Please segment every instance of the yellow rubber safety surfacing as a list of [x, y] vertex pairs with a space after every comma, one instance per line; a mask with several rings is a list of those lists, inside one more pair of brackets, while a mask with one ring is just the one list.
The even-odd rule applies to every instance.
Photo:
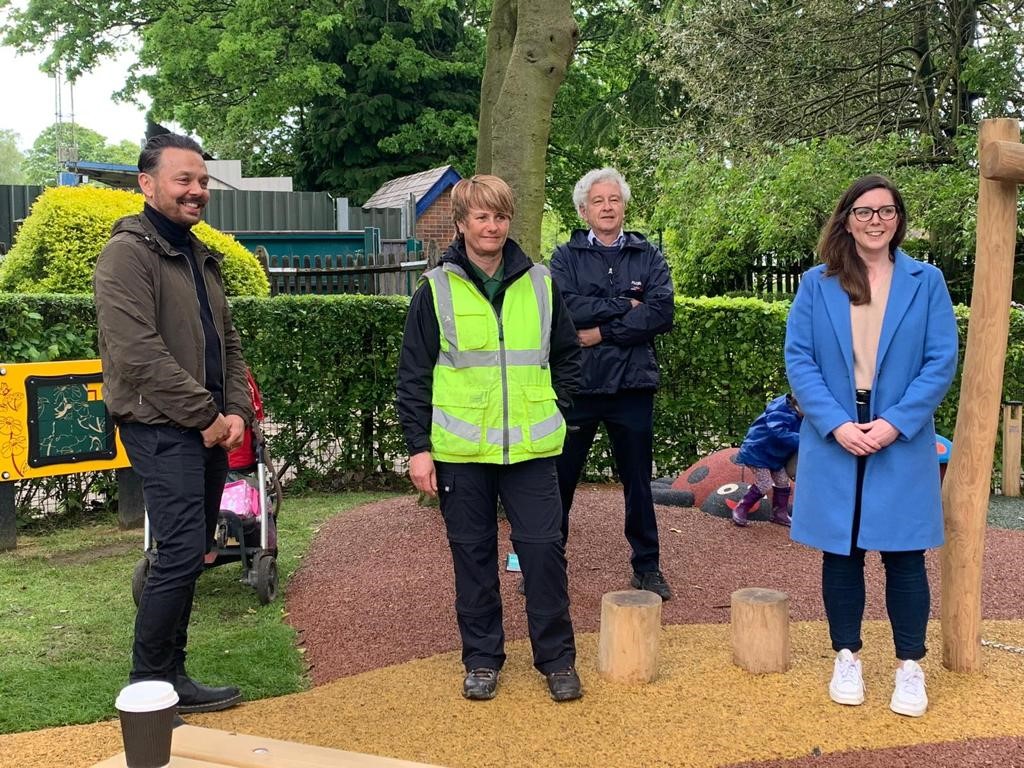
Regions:
[[[931, 707], [923, 718], [903, 718], [888, 710], [895, 666], [888, 622], [866, 622], [862, 655], [867, 699], [861, 707], [844, 707], [830, 702], [827, 690], [833, 659], [824, 622], [794, 622], [791, 627], [792, 667], [786, 674], [750, 675], [732, 664], [728, 624], [671, 626], [663, 628], [658, 679], [647, 685], [625, 686], [603, 681], [596, 672], [597, 634], [578, 637], [578, 665], [586, 693], [581, 701], [559, 704], [550, 701], [543, 678], [533, 670], [527, 641], [511, 642], [496, 699], [473, 703], [462, 698], [459, 653], [448, 653], [338, 680], [303, 693], [251, 703], [220, 713], [188, 717], [190, 724], [458, 768], [505, 768], [509, 765], [593, 768], [623, 765], [710, 768], [737, 762], [795, 757], [854, 749], [872, 749], [976, 738], [1024, 735], [1024, 655], [987, 647], [983, 649], [984, 672], [968, 675], [949, 672], [942, 667], [939, 623], [929, 624], [929, 657], [923, 662]], [[116, 722], [0, 737], [0, 764], [86, 766], [121, 749]], [[1011, 646], [1024, 646], [1024, 621], [992, 621], [983, 623], [983, 636]], [[98, 742], [91, 762], [79, 755], [89, 738]]]

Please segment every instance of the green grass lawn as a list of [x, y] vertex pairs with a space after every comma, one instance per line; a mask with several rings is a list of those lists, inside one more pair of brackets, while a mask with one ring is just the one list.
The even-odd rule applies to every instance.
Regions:
[[[142, 531], [120, 531], [112, 521], [38, 536], [21, 536], [16, 550], [0, 554], [0, 734], [25, 731], [51, 726], [92, 722], [115, 716], [113, 704], [117, 691], [127, 682], [135, 611], [130, 588], [132, 569], [141, 556]], [[253, 588], [239, 582], [241, 565], [233, 562], [204, 572], [198, 583], [190, 630], [188, 673], [206, 683], [239, 685], [249, 700], [291, 693], [309, 687], [303, 660], [295, 645], [295, 632], [284, 620], [283, 590], [323, 521], [358, 504], [384, 497], [380, 494], [350, 493], [286, 498], [279, 519], [279, 571], [281, 587], [276, 602], [261, 607]]]

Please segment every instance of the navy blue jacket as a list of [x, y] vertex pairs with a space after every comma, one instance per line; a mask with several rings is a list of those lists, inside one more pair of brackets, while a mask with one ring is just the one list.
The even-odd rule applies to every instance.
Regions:
[[[674, 311], [673, 288], [668, 267], [659, 249], [638, 233], [626, 232], [624, 246], [610, 257], [588, 242], [588, 230], [573, 231], [570, 241], [556, 248], [550, 264], [552, 278], [559, 288], [577, 329], [600, 328], [602, 343], [582, 349], [582, 373], [578, 394], [611, 394], [624, 390], [655, 390], [660, 380], [653, 343], [655, 336], [672, 329]], [[631, 297], [643, 302], [634, 308], [631, 303]]]
[[790, 403], [786, 394], [772, 400], [761, 415], [757, 417], [750, 427], [738, 453], [736, 459], [737, 463], [754, 467], [763, 467], [773, 470], [781, 469], [799, 446], [799, 434], [801, 418]]

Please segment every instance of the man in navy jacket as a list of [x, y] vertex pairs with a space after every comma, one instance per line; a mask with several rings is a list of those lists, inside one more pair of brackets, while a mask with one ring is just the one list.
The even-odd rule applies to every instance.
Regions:
[[611, 167], [589, 171], [574, 187], [574, 204], [590, 230], [576, 229], [568, 242], [555, 249], [550, 269], [573, 319], [583, 352], [581, 381], [573, 406], [566, 416], [570, 431], [557, 464], [563, 509], [562, 538], [568, 539], [569, 512], [577, 483], [599, 425], [604, 424], [611, 443], [617, 472], [623, 485], [625, 501], [625, 535], [632, 548], [632, 587], [653, 591], [667, 601], [672, 591], [660, 570], [658, 530], [651, 490], [654, 394], [660, 380], [653, 344], [656, 335], [671, 330], [674, 310], [673, 289], [668, 268], [660, 250], [637, 233], [623, 231], [624, 210], [630, 198], [630, 188], [620, 173]]

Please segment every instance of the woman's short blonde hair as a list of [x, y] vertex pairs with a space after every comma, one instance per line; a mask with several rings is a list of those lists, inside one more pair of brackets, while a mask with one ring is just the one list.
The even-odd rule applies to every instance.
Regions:
[[458, 181], [453, 187], [450, 195], [453, 213], [453, 220], [457, 223], [465, 221], [471, 209], [484, 210], [507, 215], [510, 219], [514, 217], [515, 207], [512, 190], [506, 182], [497, 176], [478, 173], [470, 178]]

